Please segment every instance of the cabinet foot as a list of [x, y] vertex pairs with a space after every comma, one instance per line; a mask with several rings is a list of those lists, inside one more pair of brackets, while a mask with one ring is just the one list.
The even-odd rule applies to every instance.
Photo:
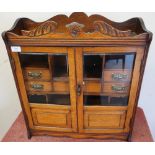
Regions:
[[27, 131], [27, 135], [28, 139], [31, 139], [32, 135], [30, 131]]
[[130, 142], [132, 142], [132, 134], [129, 134], [127, 141]]

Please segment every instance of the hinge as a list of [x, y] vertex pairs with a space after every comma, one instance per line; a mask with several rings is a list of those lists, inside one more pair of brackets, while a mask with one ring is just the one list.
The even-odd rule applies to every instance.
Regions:
[[16, 69], [15, 62], [13, 58], [11, 58], [11, 65], [13, 70], [15, 71]]

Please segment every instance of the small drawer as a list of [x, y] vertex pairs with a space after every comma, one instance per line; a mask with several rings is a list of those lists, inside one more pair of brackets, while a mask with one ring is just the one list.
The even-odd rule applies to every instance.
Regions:
[[50, 82], [43, 82], [37, 81], [39, 82], [33, 81], [29, 82], [26, 82], [26, 89], [29, 91], [34, 92], [38, 91], [36, 92], [47, 91], [52, 91], [52, 87]]
[[52, 78], [51, 77], [50, 73], [48, 69], [38, 68], [25, 68], [24, 71], [24, 78], [30, 80], [44, 80], [48, 81]]
[[130, 84], [128, 83], [104, 83], [103, 90], [105, 93], [123, 93], [127, 94], [129, 91]]
[[119, 70], [115, 69], [117, 70], [105, 70], [104, 73], [104, 81], [108, 81], [106, 82], [111, 81], [117, 81], [115, 82], [120, 81], [118, 82], [123, 81], [124, 82], [132, 80], [131, 79], [131, 70]]
[[100, 81], [86, 81], [84, 85], [83, 84], [83, 88], [84, 92], [95, 93], [100, 93], [101, 91], [101, 85]]

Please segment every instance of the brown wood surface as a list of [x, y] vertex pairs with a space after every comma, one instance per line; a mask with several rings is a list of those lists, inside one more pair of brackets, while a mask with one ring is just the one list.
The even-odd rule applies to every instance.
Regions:
[[46, 127], [51, 127], [66, 128], [70, 128], [71, 126], [71, 122], [70, 111], [56, 110], [39, 109], [33, 109], [31, 110], [32, 114], [35, 127], [36, 126], [43, 126], [43, 128]]
[[[111, 81], [116, 82], [123, 82], [121, 81], [126, 82], [131, 80], [131, 70], [129, 70], [125, 69], [127, 70], [115, 69], [114, 70], [110, 69], [111, 70], [104, 70], [104, 76], [103, 77], [104, 81], [109, 82], [113, 82]], [[124, 78], [117, 80], [112, 78], [112, 75], [114, 74], [118, 75], [116, 74], [127, 75], [126, 78], [122, 79]]]
[[[40, 68], [28, 68], [28, 67], [24, 69], [23, 72], [24, 72], [23, 75], [24, 73], [24, 78], [28, 80], [35, 80], [46, 81], [50, 81], [51, 80], [51, 76], [49, 70], [48, 69]], [[41, 74], [40, 78], [36, 78], [29, 76], [29, 73], [40, 73]]]
[[[26, 87], [27, 91], [34, 92], [39, 92], [43, 91], [47, 92], [48, 91], [52, 91], [52, 87], [50, 82], [35, 81], [28, 81], [30, 82], [26, 82]], [[34, 85], [41, 85], [44, 87], [41, 89], [36, 89], [32, 87]]]

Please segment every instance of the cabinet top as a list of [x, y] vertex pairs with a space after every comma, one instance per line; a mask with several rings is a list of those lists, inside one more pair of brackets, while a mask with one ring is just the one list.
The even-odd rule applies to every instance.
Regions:
[[69, 17], [65, 15], [58, 15], [53, 17], [46, 21], [42, 22], [36, 22], [31, 20], [27, 18], [21, 18], [17, 19], [13, 27], [9, 30], [3, 33], [2, 35], [5, 40], [12, 45], [38, 45], [36, 44], [42, 45], [65, 46], [65, 45], [74, 46], [96, 45], [109, 44], [125, 44], [142, 45], [147, 43], [151, 41], [152, 37], [152, 33], [147, 30], [141, 18], [133, 18], [121, 23], [114, 22], [100, 15], [92, 15], [88, 17], [85, 13], [75, 12], [70, 15]]

